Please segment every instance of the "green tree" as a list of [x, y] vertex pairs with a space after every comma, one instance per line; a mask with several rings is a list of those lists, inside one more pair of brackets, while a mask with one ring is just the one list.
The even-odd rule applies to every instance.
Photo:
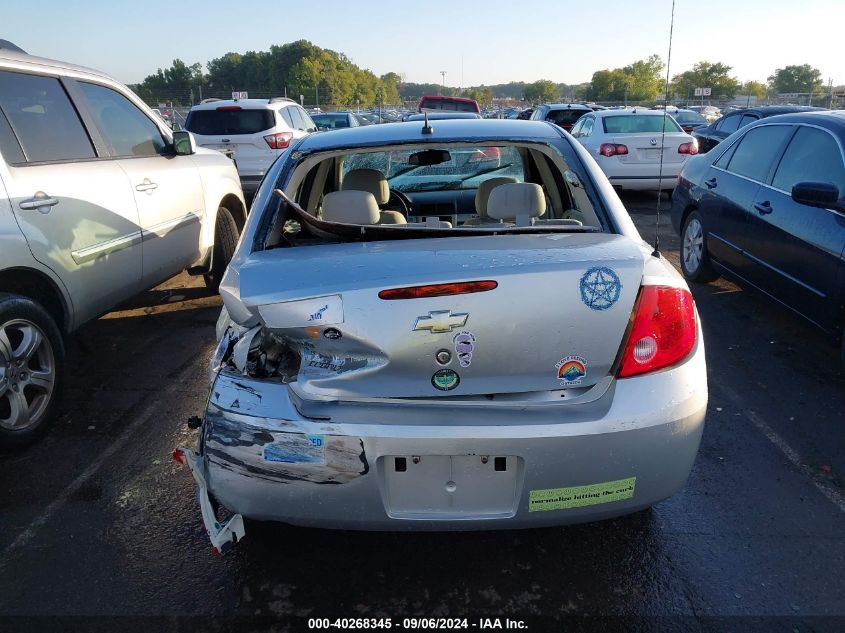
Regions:
[[623, 68], [598, 70], [594, 73], [591, 81], [581, 92], [586, 99], [597, 101], [621, 101], [626, 100], [637, 101], [654, 100], [661, 90], [662, 84], [661, 72], [664, 66], [661, 58], [657, 55], [653, 55], [643, 60], [638, 60]]
[[753, 96], [759, 99], [764, 99], [767, 95], [768, 92], [766, 84], [758, 81], [750, 80], [742, 84], [740, 90], [741, 94]]
[[551, 102], [556, 101], [560, 98], [560, 94], [555, 83], [549, 80], [541, 79], [525, 86], [523, 95], [525, 100], [532, 102]]
[[142, 99], [154, 104], [160, 101], [166, 101], [181, 105], [190, 105], [193, 97], [195, 101], [198, 97], [200, 86], [205, 85], [205, 77], [202, 72], [202, 67], [198, 62], [189, 66], [179, 59], [175, 59], [170, 67], [163, 69], [159, 68], [156, 73], [145, 78], [137, 87], [137, 92]]
[[740, 87], [739, 81], [735, 78], [730, 76], [731, 67], [721, 63], [714, 63], [702, 61], [695, 64], [692, 69], [675, 76], [671, 83], [671, 90], [677, 96], [682, 98], [693, 97], [695, 88], [711, 88], [711, 98], [731, 98], [736, 95]]
[[768, 77], [769, 85], [775, 93], [800, 93], [817, 92], [822, 88], [823, 84], [821, 77], [821, 72], [817, 69], [812, 67], [808, 64], [794, 65], [787, 66], [781, 69], [776, 69], [773, 75]]
[[492, 90], [487, 87], [482, 86], [465, 90], [461, 96], [475, 100], [482, 106], [487, 106], [491, 104], [494, 96]]

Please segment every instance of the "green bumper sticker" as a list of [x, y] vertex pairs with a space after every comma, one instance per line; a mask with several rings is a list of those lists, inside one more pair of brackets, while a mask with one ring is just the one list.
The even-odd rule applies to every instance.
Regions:
[[636, 477], [589, 485], [551, 489], [533, 490], [529, 493], [529, 512], [567, 509], [600, 504], [632, 498], [634, 494]]

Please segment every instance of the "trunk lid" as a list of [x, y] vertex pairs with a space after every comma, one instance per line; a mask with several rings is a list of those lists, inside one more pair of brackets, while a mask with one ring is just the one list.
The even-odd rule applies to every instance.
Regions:
[[[620, 348], [641, 281], [646, 252], [630, 239], [615, 234], [508, 235], [349, 243], [278, 249], [253, 253], [239, 269], [240, 303], [270, 329], [290, 342], [302, 355], [297, 392], [319, 398], [410, 398], [513, 393], [589, 387], [607, 376]], [[379, 299], [379, 292], [386, 289], [481, 280], [497, 281], [496, 289], [468, 294], [394, 300]], [[445, 350], [451, 359], [445, 363], [438, 353]]]
[[[611, 135], [608, 142], [627, 145], [629, 154], [619, 156], [620, 162], [634, 164], [656, 164], [660, 162], [661, 144], [661, 133], [636, 133], [634, 134], [625, 134]], [[693, 139], [689, 135], [682, 133], [666, 133], [662, 146], [663, 150], [663, 162], [666, 164], [683, 162], [687, 155], [678, 153], [678, 146]]]

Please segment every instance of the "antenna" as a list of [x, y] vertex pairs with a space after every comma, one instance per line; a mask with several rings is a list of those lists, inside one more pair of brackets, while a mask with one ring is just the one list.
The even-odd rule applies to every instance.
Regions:
[[428, 119], [428, 112], [424, 110], [424, 124], [422, 130], [422, 134], [429, 134], [429, 135], [433, 133], [433, 129], [430, 125]]
[[673, 0], [670, 24], [669, 48], [667, 58], [667, 70], [664, 97], [664, 101], [663, 122], [661, 135], [658, 186], [658, 192], [656, 210], [656, 220], [654, 246], [652, 256], [656, 257], [660, 257], [659, 246], [660, 208], [662, 193], [660, 186], [662, 182], [666, 118], [668, 115], [668, 104], [670, 77], [671, 56], [674, 18], [675, 0]]

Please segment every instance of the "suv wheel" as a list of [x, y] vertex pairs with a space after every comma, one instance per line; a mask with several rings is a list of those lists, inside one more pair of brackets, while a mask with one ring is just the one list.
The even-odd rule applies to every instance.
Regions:
[[688, 281], [703, 283], [715, 280], [719, 276], [710, 265], [702, 219], [698, 211], [692, 211], [687, 217], [683, 227], [680, 254], [681, 268], [684, 276]]
[[224, 207], [219, 207], [215, 227], [215, 239], [212, 266], [211, 270], [203, 276], [208, 289], [217, 292], [224, 273], [234, 254], [239, 236], [239, 231], [236, 223], [230, 211]]
[[23, 446], [33, 441], [46, 431], [55, 418], [62, 382], [62, 373], [64, 362], [64, 348], [59, 330], [52, 318], [41, 306], [29, 299], [18, 295], [0, 294], [0, 448]]

